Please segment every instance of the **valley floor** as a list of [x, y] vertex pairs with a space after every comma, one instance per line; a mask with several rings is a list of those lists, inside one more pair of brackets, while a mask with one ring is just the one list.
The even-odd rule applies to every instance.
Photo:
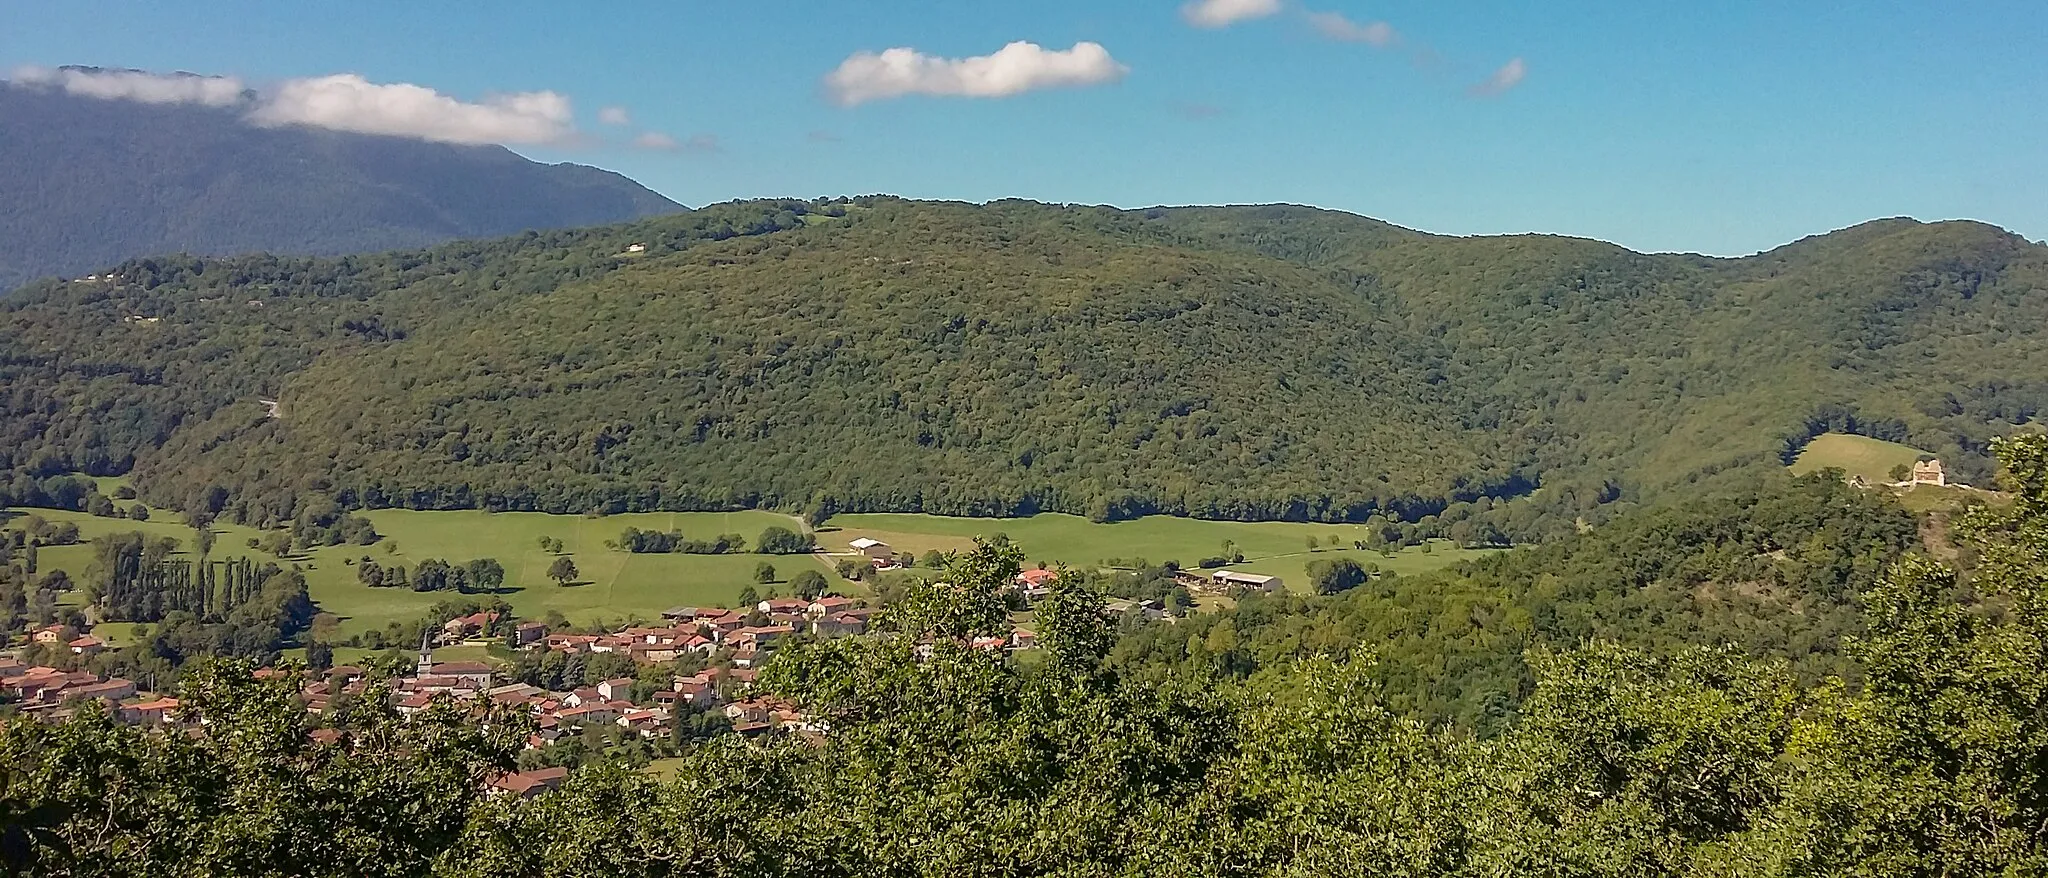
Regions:
[[[794, 518], [769, 512], [619, 514], [601, 517], [469, 511], [381, 510], [367, 513], [382, 538], [376, 545], [323, 547], [290, 555], [284, 561], [302, 566], [318, 609], [342, 617], [339, 638], [413, 621], [448, 594], [366, 586], [358, 580], [355, 562], [365, 556], [387, 567], [437, 559], [459, 564], [474, 558], [497, 558], [507, 570], [504, 598], [522, 617], [540, 618], [556, 610], [578, 625], [657, 616], [671, 606], [729, 606], [749, 586], [765, 597], [803, 569], [823, 570], [841, 593], [861, 594], [861, 584], [838, 579], [836, 562], [856, 555], [848, 544], [861, 537], [883, 540], [897, 553], [959, 550], [971, 546], [974, 537], [1004, 534], [1024, 548], [1027, 566], [1119, 567], [1142, 559], [1156, 564], [1171, 560], [1192, 568], [1202, 559], [1222, 555], [1226, 541], [1247, 560], [1228, 569], [1280, 576], [1292, 590], [1305, 590], [1310, 561], [1344, 556], [1407, 576], [1485, 554], [1440, 542], [1384, 554], [1352, 547], [1366, 536], [1361, 526], [1268, 522], [1225, 522], [1157, 517], [1101, 525], [1076, 516], [1048, 514], [1022, 519], [978, 519], [906, 514], [841, 515], [816, 533], [821, 553], [806, 556], [631, 554], [604, 547], [627, 527], [661, 531], [678, 530], [691, 539], [738, 533], [751, 543], [767, 526], [798, 527]], [[41, 549], [40, 570], [64, 570], [77, 582], [87, 577], [97, 536], [134, 531], [178, 540], [189, 555], [195, 534], [167, 510], [143, 522], [46, 509], [15, 508], [0, 511], [0, 523], [30, 515], [79, 525], [81, 543]], [[266, 557], [247, 545], [267, 532], [254, 528], [218, 523], [215, 557]], [[559, 586], [545, 576], [555, 556], [540, 547], [542, 537], [559, 539], [581, 574], [573, 585]], [[776, 567], [777, 583], [757, 584], [754, 569], [764, 561]], [[120, 626], [104, 627], [119, 640]], [[65, 600], [82, 600], [75, 590]]]

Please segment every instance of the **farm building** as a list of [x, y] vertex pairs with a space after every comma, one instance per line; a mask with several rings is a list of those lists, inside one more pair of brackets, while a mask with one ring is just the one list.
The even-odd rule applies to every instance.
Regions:
[[871, 559], [884, 560], [893, 558], [893, 553], [889, 544], [870, 538], [858, 538], [849, 543], [851, 548]]
[[1912, 483], [1916, 485], [1927, 484], [1942, 486], [1947, 485], [1945, 470], [1939, 460], [1927, 460], [1916, 463], [1913, 468], [1912, 477]]
[[1245, 588], [1270, 593], [1277, 593], [1285, 589], [1281, 577], [1224, 570], [1219, 570], [1210, 577], [1218, 588]]

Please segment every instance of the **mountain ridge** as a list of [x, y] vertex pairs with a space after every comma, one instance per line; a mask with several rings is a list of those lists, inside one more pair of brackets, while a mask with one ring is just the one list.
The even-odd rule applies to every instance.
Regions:
[[67, 95], [0, 81], [0, 151], [10, 158], [0, 180], [0, 288], [11, 288], [35, 276], [83, 274], [136, 256], [183, 251], [215, 256], [270, 251], [327, 255], [411, 248], [459, 238], [497, 237], [530, 229], [582, 226], [683, 210], [681, 206], [614, 172], [580, 165], [536, 163], [499, 146], [467, 146], [300, 127], [257, 127], [244, 123], [235, 108], [153, 104]]

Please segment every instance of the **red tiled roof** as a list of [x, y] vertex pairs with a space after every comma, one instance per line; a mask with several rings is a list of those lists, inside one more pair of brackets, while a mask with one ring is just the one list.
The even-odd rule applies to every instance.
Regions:
[[487, 675], [493, 673], [493, 667], [487, 664], [476, 662], [446, 662], [433, 665], [430, 669], [430, 674], [443, 677]]

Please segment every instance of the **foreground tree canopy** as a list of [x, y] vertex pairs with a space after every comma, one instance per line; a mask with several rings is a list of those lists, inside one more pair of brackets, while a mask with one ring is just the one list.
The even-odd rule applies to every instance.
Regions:
[[207, 723], [202, 734], [143, 733], [89, 713], [61, 727], [11, 722], [0, 737], [0, 848], [13, 870], [32, 875], [560, 875], [847, 876], [1188, 875], [2036, 875], [2048, 859], [2048, 438], [2024, 437], [2001, 447], [2018, 499], [2009, 510], [1977, 509], [1956, 530], [1975, 560], [1966, 573], [1908, 555], [1867, 591], [1868, 632], [1851, 643], [1862, 681], [1801, 683], [1788, 664], [1715, 649], [1636, 650], [1604, 642], [1529, 655], [1535, 690], [1514, 722], [1488, 739], [1423, 726], [1390, 710], [1367, 659], [1295, 661], [1231, 685], [1178, 676], [1148, 683], [1104, 662], [1112, 636], [1099, 598], [1064, 581], [1038, 616], [1044, 647], [1029, 663], [1004, 663], [964, 644], [1002, 623], [996, 591], [1018, 568], [1013, 550], [986, 545], [955, 560], [944, 586], [924, 586], [888, 618], [884, 635], [794, 645], [771, 664], [762, 682], [831, 728], [818, 740], [721, 738], [690, 753], [672, 780], [598, 767], [535, 799], [484, 798], [483, 779], [508, 767], [526, 728], [519, 716], [489, 715], [480, 727], [450, 703], [404, 722], [370, 705], [345, 718], [340, 744], [309, 742], [288, 683], [260, 682], [229, 661], [194, 679], [184, 695]]
[[1112, 519], [1157, 512], [1217, 519], [1434, 520], [1472, 540], [1566, 536], [1610, 507], [1736, 468], [1773, 466], [1817, 431], [1841, 430], [1906, 441], [1941, 455], [1958, 479], [1989, 482], [1985, 442], [2048, 409], [2048, 248], [1978, 223], [1873, 222], [1740, 260], [1634, 253], [1594, 242], [1539, 236], [1463, 239], [1425, 235], [1352, 215], [1282, 206], [1131, 211], [1007, 202], [981, 206], [871, 199], [733, 203], [630, 224], [336, 259], [270, 257], [133, 259], [99, 281], [37, 284], [0, 297], [0, 464], [18, 501], [61, 472], [129, 473], [150, 506], [215, 511], [248, 524], [293, 521], [306, 504], [567, 511], [774, 507], [821, 516], [835, 510], [1019, 515], [1047, 509]]

